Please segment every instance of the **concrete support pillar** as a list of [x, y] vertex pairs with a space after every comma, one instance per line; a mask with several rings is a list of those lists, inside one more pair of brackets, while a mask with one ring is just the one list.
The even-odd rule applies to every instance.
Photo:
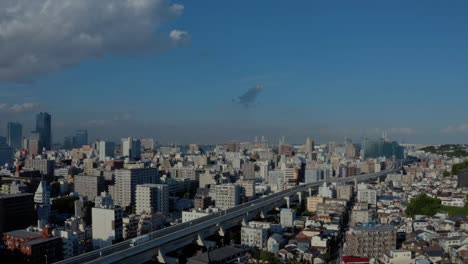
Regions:
[[308, 189], [309, 197], [312, 196], [312, 189], [310, 186]]
[[297, 192], [299, 203], [300, 204], [302, 204], [302, 192]]
[[265, 219], [267, 214], [264, 210], [261, 210], [260, 213], [260, 217], [263, 219]]
[[226, 231], [224, 227], [222, 226], [224, 225], [219, 225], [219, 229], [218, 234], [222, 237], [224, 237], [226, 233]]
[[248, 220], [246, 216], [244, 216], [241, 223], [243, 227], [244, 226], [247, 226], [248, 222]]
[[158, 250], [158, 254], [157, 258], [160, 263], [167, 263], [166, 256], [166, 250], [162, 248], [159, 248]]
[[286, 200], [286, 205], [289, 210], [290, 206], [290, 198], [291, 197], [287, 196], [283, 198]]

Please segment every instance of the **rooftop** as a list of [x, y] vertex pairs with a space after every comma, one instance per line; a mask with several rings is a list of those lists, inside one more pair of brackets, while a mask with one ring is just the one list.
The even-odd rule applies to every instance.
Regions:
[[37, 238], [42, 237], [42, 234], [37, 232], [32, 232], [25, 230], [16, 230], [14, 231], [13, 231], [5, 233], [3, 234], [6, 235], [11, 236], [17, 238], [29, 238], [33, 239]]
[[187, 263], [206, 263], [217, 262], [222, 261], [232, 256], [246, 252], [246, 250], [244, 249], [232, 246], [224, 246], [226, 247], [219, 248], [212, 251], [201, 254], [201, 255], [189, 258]]

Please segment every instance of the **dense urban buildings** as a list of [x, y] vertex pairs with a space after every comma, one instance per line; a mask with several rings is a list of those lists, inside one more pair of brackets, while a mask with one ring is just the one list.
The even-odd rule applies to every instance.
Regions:
[[[22, 140], [24, 150], [16, 151], [7, 145], [7, 138], [0, 138], [4, 150], [8, 148], [8, 159], [0, 174], [2, 182], [0, 200], [0, 232], [4, 233], [5, 257], [15, 257], [9, 251], [18, 240], [19, 259], [39, 261], [37, 254], [50, 254], [50, 260], [70, 259], [90, 251], [112, 246], [127, 239], [128, 244], [118, 244], [137, 247], [149, 239], [148, 233], [163, 230], [189, 230], [214, 219], [216, 228], [210, 227], [197, 232], [195, 237], [184, 235], [168, 248], [155, 252], [152, 258], [166, 258], [178, 250], [192, 250], [196, 246], [210, 252], [202, 256], [211, 258], [215, 241], [210, 240], [212, 236], [220, 236], [220, 259], [233, 262], [232, 257], [251, 261], [269, 252], [272, 258], [285, 263], [294, 260], [310, 263], [324, 263], [331, 260], [347, 263], [417, 263], [416, 260], [443, 261], [450, 263], [464, 263], [468, 245], [466, 229], [468, 219], [450, 212], [464, 212], [466, 203], [465, 175], [468, 158], [453, 158], [433, 154], [405, 145], [404, 156], [400, 156], [401, 146], [386, 138], [374, 142], [366, 141], [361, 145], [350, 140], [320, 144], [308, 137], [301, 146], [287, 143], [283, 138], [278, 145], [269, 145], [264, 137], [253, 142], [232, 142], [208, 147], [195, 144], [184, 146], [159, 146], [154, 139], [123, 138], [116, 144], [110, 140], [90, 141], [85, 130], [77, 130], [67, 145], [56, 145], [50, 150], [41, 146], [44, 130], [34, 132]], [[281, 194], [281, 201], [255, 209], [259, 202]], [[234, 221], [217, 221], [240, 210], [248, 211]], [[358, 181], [359, 177], [379, 173], [381, 177]], [[233, 255], [225, 250], [242, 246], [242, 252]], [[212, 263], [190, 255], [186, 258], [193, 262]], [[300, 192], [293, 191], [305, 184], [312, 186]], [[294, 193], [286, 198], [282, 195], [290, 190]], [[424, 206], [432, 203], [434, 209], [426, 210]], [[107, 257], [109, 251], [103, 250], [103, 258]], [[164, 239], [168, 236], [158, 236], [151, 239]]]

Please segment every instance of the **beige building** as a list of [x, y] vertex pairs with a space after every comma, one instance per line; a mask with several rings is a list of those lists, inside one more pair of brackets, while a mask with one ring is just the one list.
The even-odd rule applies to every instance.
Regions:
[[316, 212], [317, 210], [317, 206], [319, 203], [323, 203], [324, 199], [324, 198], [317, 196], [312, 196], [307, 198], [307, 210], [310, 212]]
[[344, 199], [349, 201], [352, 197], [354, 189], [352, 185], [339, 185], [341, 186], [337, 186], [336, 190], [337, 192], [337, 199]]
[[412, 256], [412, 252], [409, 250], [392, 250], [388, 253], [384, 254], [382, 259], [383, 263], [392, 264], [414, 264], [415, 260]]
[[244, 180], [240, 181], [237, 181], [235, 184], [240, 186], [241, 190], [241, 196], [248, 197], [255, 197], [256, 194], [255, 189], [255, 181], [253, 180]]
[[396, 233], [397, 231], [395, 227], [390, 225], [380, 225], [382, 226], [358, 227], [351, 227], [346, 233], [346, 241], [344, 248], [345, 255], [373, 258], [382, 258], [385, 254], [389, 254], [391, 251], [396, 249]]
[[370, 210], [353, 210], [351, 214], [350, 225], [353, 226], [359, 223], [366, 223], [372, 220], [373, 218], [373, 212]]

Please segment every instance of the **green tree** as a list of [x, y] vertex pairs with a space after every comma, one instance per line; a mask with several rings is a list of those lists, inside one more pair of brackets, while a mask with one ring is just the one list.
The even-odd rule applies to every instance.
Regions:
[[262, 261], [263, 262], [267, 262], [271, 264], [280, 264], [280, 261], [278, 257], [273, 253], [267, 251], [261, 250], [259, 250], [255, 252], [255, 258]]
[[410, 216], [413, 217], [418, 214], [422, 215], [433, 216], [441, 209], [441, 203], [439, 199], [433, 198], [430, 197], [423, 193], [413, 198], [407, 207], [405, 213]]
[[286, 264], [301, 264], [301, 262], [299, 260], [295, 259], [287, 259], [286, 262]]

